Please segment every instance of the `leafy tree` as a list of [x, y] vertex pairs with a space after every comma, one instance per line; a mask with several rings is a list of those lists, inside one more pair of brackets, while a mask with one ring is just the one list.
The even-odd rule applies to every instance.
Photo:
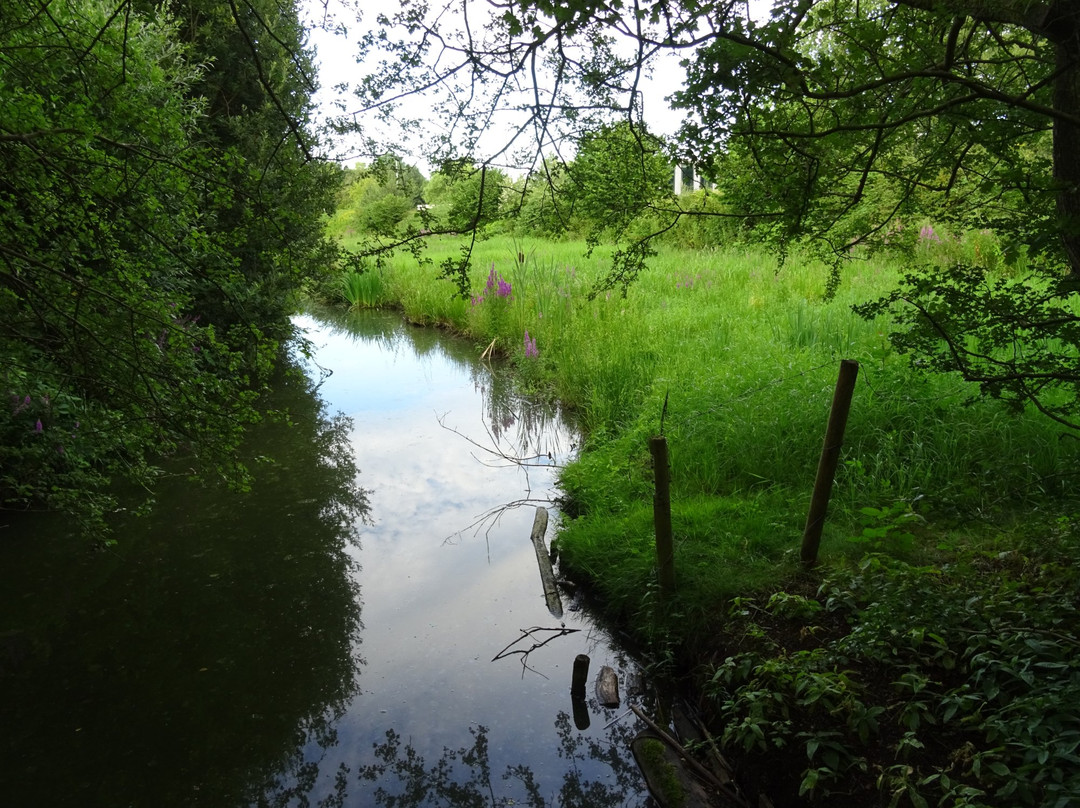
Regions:
[[200, 202], [206, 232], [229, 258], [223, 266], [205, 264], [196, 276], [198, 305], [203, 316], [232, 327], [229, 331], [251, 351], [260, 349], [261, 339], [280, 339], [291, 333], [288, 318], [295, 308], [297, 290], [308, 280], [326, 272], [336, 258], [336, 248], [324, 237], [322, 217], [331, 212], [340, 170], [319, 156], [319, 144], [313, 131], [313, 96], [318, 84], [294, 0], [169, 0], [166, 6], [180, 23], [179, 34], [190, 49], [192, 59], [205, 66], [189, 95], [206, 100], [206, 115], [200, 119], [200, 137], [213, 153], [213, 188]]
[[336, 219], [343, 220], [356, 231], [377, 236], [393, 236], [424, 201], [423, 194], [426, 181], [417, 167], [405, 164], [401, 159], [392, 155], [385, 155], [376, 159], [372, 165], [357, 164], [355, 169], [345, 171], [343, 177], [344, 189], [339, 193]]
[[578, 142], [575, 158], [568, 168], [571, 181], [565, 192], [573, 202], [575, 215], [589, 222], [594, 235], [607, 230], [619, 239], [635, 221], [661, 203], [671, 200], [672, 172], [661, 141], [641, 126], [623, 122], [583, 133]]
[[468, 232], [491, 225], [500, 218], [504, 193], [510, 184], [505, 174], [498, 169], [476, 166], [470, 161], [459, 161], [445, 164], [438, 173], [438, 180], [433, 179], [432, 200], [441, 200], [446, 204], [445, 219], [446, 226], [455, 231]]
[[[979, 274], [923, 268], [913, 272], [896, 294], [864, 313], [893, 309], [901, 319], [898, 346], [934, 357], [934, 365], [980, 382], [985, 392], [1022, 405], [1029, 401], [1070, 427], [1080, 427], [1080, 382], [1074, 297], [1080, 281], [1080, 4], [1057, 0], [778, 0], [767, 20], [753, 17], [748, 4], [729, 0], [570, 0], [518, 0], [497, 5], [488, 16], [463, 6], [458, 26], [420, 2], [407, 3], [364, 43], [398, 54], [390, 69], [367, 77], [359, 90], [369, 109], [386, 113], [403, 94], [418, 93], [459, 141], [431, 140], [432, 157], [461, 148], [480, 155], [490, 122], [512, 111], [519, 117], [491, 156], [523, 154], [530, 169], [545, 149], [558, 155], [567, 141], [616, 117], [636, 126], [642, 117], [641, 81], [653, 62], [666, 52], [681, 55], [686, 80], [673, 101], [686, 117], [675, 149], [678, 159], [703, 169], [722, 185], [726, 216], [741, 217], [781, 250], [798, 239], [817, 247], [834, 262], [833, 289], [845, 261], [884, 244], [886, 235], [912, 226], [916, 217], [936, 216], [961, 226], [994, 228], [1018, 254], [1026, 254], [1025, 275], [1001, 282]], [[613, 275], [627, 281], [634, 276], [616, 264]]]
[[[282, 123], [277, 139], [243, 116], [211, 124], [207, 56], [183, 36], [184, 25], [164, 10], [142, 11], [129, 1], [39, 0], [8, 5], [0, 17], [0, 93], [5, 111], [0, 128], [0, 371], [5, 401], [0, 413], [0, 505], [8, 509], [58, 508], [72, 513], [91, 531], [103, 528], [105, 514], [118, 502], [114, 478], [147, 488], [161, 475], [161, 459], [183, 453], [185, 469], [220, 474], [243, 486], [246, 473], [233, 457], [245, 424], [258, 419], [257, 398], [277, 354], [277, 336], [287, 335], [291, 295], [323, 246], [310, 212], [321, 205], [323, 166], [302, 156], [292, 128]], [[219, 76], [217, 86], [224, 96], [229, 83]]]

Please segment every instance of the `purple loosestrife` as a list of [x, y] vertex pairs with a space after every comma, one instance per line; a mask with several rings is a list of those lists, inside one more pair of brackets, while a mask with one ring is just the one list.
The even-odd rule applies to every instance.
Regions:
[[524, 335], [524, 344], [525, 356], [528, 358], [533, 358], [538, 357], [539, 354], [535, 338], [531, 338], [526, 328]]
[[920, 229], [919, 236], [920, 242], [931, 242], [940, 243], [941, 239], [936, 233], [931, 225], [925, 225]]

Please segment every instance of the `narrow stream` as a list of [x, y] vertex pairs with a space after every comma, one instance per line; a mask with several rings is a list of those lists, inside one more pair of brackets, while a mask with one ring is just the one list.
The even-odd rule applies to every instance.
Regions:
[[[575, 434], [556, 411], [513, 395], [508, 375], [476, 361], [475, 348], [434, 331], [407, 327], [393, 314], [302, 316], [314, 352], [275, 391], [295, 425], [260, 424], [249, 449], [255, 481], [248, 494], [193, 483], [179, 475], [164, 486], [151, 518], [126, 520], [109, 549], [91, 550], [58, 519], [43, 531], [40, 520], [0, 519], [0, 791], [8, 804], [24, 806], [586, 806], [643, 806], [651, 803], [627, 745], [639, 727], [625, 700], [635, 698], [636, 668], [576, 604], [564, 601], [561, 614], [547, 605], [530, 536], [537, 504], [551, 508], [555, 467], [572, 454]], [[599, 705], [592, 684], [604, 664], [617, 670], [623, 702], [617, 709]], [[586, 704], [575, 711], [569, 695], [574, 658], [581, 653], [591, 657]]]

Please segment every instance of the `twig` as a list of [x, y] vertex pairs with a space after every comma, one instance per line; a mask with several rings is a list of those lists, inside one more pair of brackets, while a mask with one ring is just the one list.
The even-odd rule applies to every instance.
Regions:
[[[521, 629], [521, 635], [506, 646], [492, 658], [492, 662], [517, 654], [522, 656], [523, 676], [526, 669], [543, 676], [545, 676], [527, 665], [528, 656], [534, 651], [546, 645], [557, 638], [581, 631], [581, 629], [561, 627], [557, 628], [547, 628], [535, 626], [528, 629]], [[530, 648], [509, 650], [527, 638], [533, 639], [534, 643]], [[552, 632], [551, 636], [538, 642], [534, 632]]]
[[679, 754], [683, 760], [690, 768], [707, 782], [725, 792], [730, 791], [730, 785], [725, 783], [712, 772], [693, 759], [685, 748], [668, 733], [646, 715], [635, 705], [631, 705], [631, 710], [641, 719], [667, 744]]

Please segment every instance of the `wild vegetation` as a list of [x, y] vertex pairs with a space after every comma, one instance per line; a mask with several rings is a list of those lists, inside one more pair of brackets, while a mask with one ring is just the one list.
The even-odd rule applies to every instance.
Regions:
[[[95, 534], [118, 503], [118, 484], [149, 490], [166, 462], [245, 485], [235, 451], [285, 339], [300, 290], [355, 305], [399, 305], [413, 321], [449, 325], [517, 366], [522, 384], [573, 406], [585, 434], [581, 456], [563, 472], [562, 569], [590, 586], [611, 616], [631, 626], [656, 671], [690, 666], [730, 748], [791, 763], [791, 793], [827, 805], [1068, 805], [1078, 800], [1075, 623], [1075, 477], [1080, 404], [1080, 10], [1065, 0], [797, 0], [776, 3], [768, 19], [730, 0], [513, 2], [477, 21], [470, 10], [406, 2], [368, 28], [357, 89], [367, 161], [342, 174], [322, 158], [312, 122], [313, 70], [295, 5], [264, 0], [175, 2], [31, 0], [0, 14], [0, 375], [9, 401], [0, 420], [0, 505], [64, 510]], [[855, 358], [862, 366], [820, 570], [801, 571], [793, 559], [838, 359]], [[659, 433], [671, 444], [679, 593], [665, 602], [655, 587], [648, 436]], [[686, 122], [670, 141], [648, 132], [639, 89], [653, 57], [679, 53], [686, 78], [672, 99]], [[396, 104], [419, 97], [441, 120], [422, 122], [430, 180], [398, 155], [396, 140], [418, 125]], [[683, 197], [670, 193], [672, 165], [690, 164], [710, 188]], [[518, 116], [501, 138], [490, 131], [506, 115]], [[365, 112], [394, 137], [375, 137]]]
[[[762, 249], [746, 244], [702, 250], [666, 245], [624, 294], [598, 290], [610, 256], [580, 240], [550, 241], [503, 234], [476, 244], [468, 300], [455, 297], [453, 280], [431, 281], [436, 266], [461, 243], [445, 237], [432, 246], [428, 265], [404, 256], [360, 277], [378, 278], [380, 304], [400, 306], [412, 322], [449, 326], [515, 365], [521, 385], [570, 404], [584, 431], [583, 451], [561, 474], [563, 517], [558, 542], [563, 572], [586, 587], [602, 611], [632, 634], [656, 674], [691, 673], [728, 749], [745, 769], [746, 785], [785, 799], [832, 805], [947, 805], [1056, 804], [1077, 794], [1073, 712], [1067, 699], [1075, 674], [1075, 636], [1068, 624], [1077, 585], [1067, 563], [1074, 544], [1076, 441], [1036, 411], [1012, 412], [957, 375], [931, 374], [892, 347], [888, 317], [865, 320], [851, 306], [892, 287], [900, 273], [882, 257], [864, 260], [830, 300], [824, 298], [829, 266], [793, 253], [782, 267]], [[858, 359], [860, 374], [817, 571], [802, 571], [797, 552], [840, 358]], [[663, 432], [670, 448], [678, 594], [664, 603], [656, 582], [649, 436]], [[980, 231], [957, 238], [927, 224], [919, 251], [926, 261], [985, 254], [993, 239]]]
[[318, 156], [310, 119], [313, 76], [295, 9], [272, 3], [179, 2], [175, 3], [34, 1], [9, 3], [0, 17], [0, 92], [5, 112], [0, 129], [0, 378], [6, 402], [0, 412], [0, 508], [19, 511], [46, 509], [66, 511], [86, 535], [101, 535], [110, 511], [146, 502], [168, 458], [180, 458], [187, 473], [223, 475], [242, 488], [247, 477], [235, 454], [244, 426], [260, 418], [257, 400], [285, 339], [301, 282], [326, 271], [335, 246], [325, 239], [320, 219], [331, 207], [338, 172]]

